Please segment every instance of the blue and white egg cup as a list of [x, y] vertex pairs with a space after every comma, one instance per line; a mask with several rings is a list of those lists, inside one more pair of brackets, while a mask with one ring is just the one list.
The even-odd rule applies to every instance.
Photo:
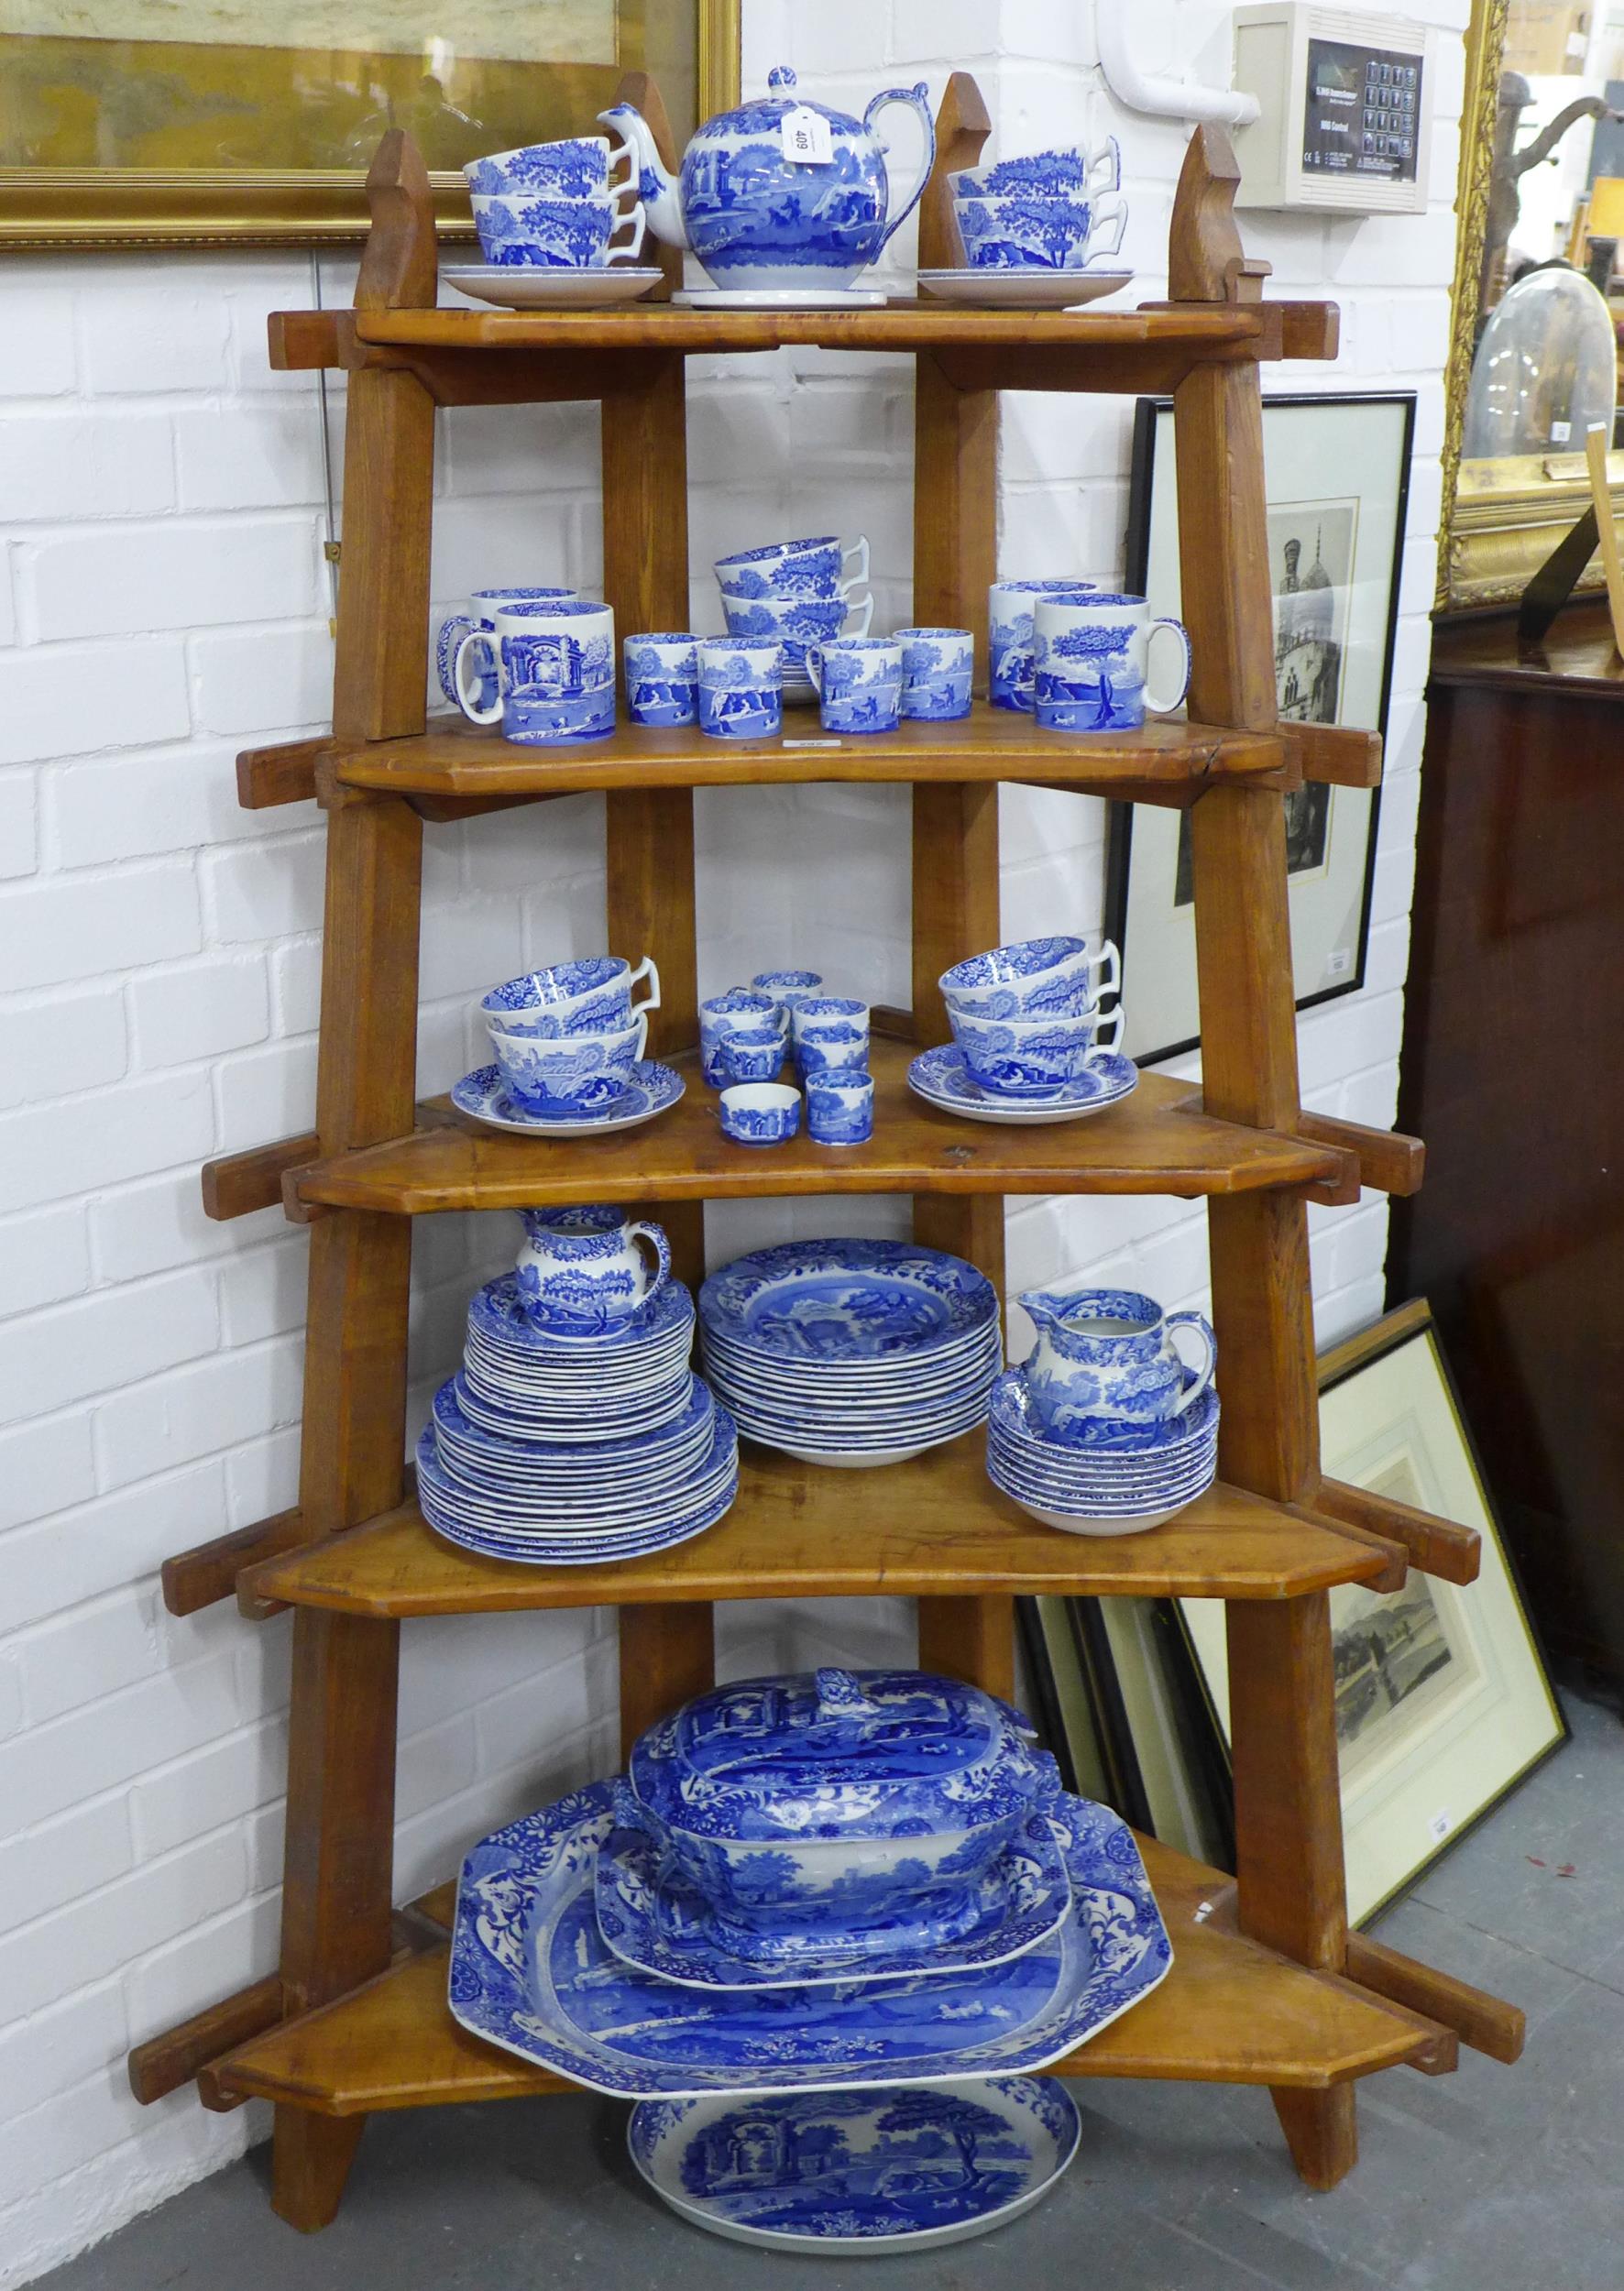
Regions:
[[690, 632], [653, 632], [628, 636], [623, 642], [623, 665], [628, 717], [631, 723], [653, 727], [676, 727], [695, 723], [697, 716], [697, 637]]
[[767, 1146], [785, 1143], [795, 1136], [800, 1125], [801, 1093], [791, 1086], [777, 1082], [754, 1082], [731, 1085], [721, 1090], [719, 1122], [724, 1134], [735, 1142], [754, 1146]]
[[902, 650], [903, 682], [900, 712], [903, 718], [948, 722], [965, 718], [971, 711], [973, 666], [973, 639], [969, 630], [911, 627], [894, 632]]
[[737, 1084], [775, 1081], [781, 1073], [787, 1051], [783, 1029], [776, 1022], [724, 1036], [719, 1046], [719, 1061], [727, 1084]]
[[722, 1088], [730, 1079], [725, 1065], [725, 1046], [733, 1036], [755, 1034], [772, 1026], [781, 1029], [781, 1006], [771, 993], [755, 989], [733, 988], [701, 1003], [699, 1013], [701, 1069], [705, 1080], [712, 1088]]
[[854, 1068], [829, 1068], [811, 1072], [806, 1081], [808, 1134], [817, 1143], [847, 1146], [866, 1142], [873, 1134], [874, 1085], [871, 1074]]

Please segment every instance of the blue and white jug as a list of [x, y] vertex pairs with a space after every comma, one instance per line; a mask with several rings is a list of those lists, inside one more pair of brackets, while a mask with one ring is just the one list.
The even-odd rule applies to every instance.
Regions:
[[[919, 198], [934, 161], [935, 136], [926, 84], [884, 91], [871, 102], [861, 120], [796, 95], [794, 71], [779, 66], [769, 74], [770, 94], [705, 122], [686, 147], [678, 179], [664, 165], [648, 126], [633, 106], [620, 103], [598, 116], [631, 145], [649, 227], [661, 241], [693, 251], [718, 288], [745, 290], [842, 290], [874, 259]], [[873, 126], [875, 115], [893, 104], [912, 109], [923, 126], [924, 155], [905, 196], [894, 201], [883, 144]]]
[[[1149, 1446], [1167, 1436], [1172, 1420], [1184, 1414], [1209, 1387], [1215, 1365], [1216, 1342], [1210, 1322], [1194, 1310], [1164, 1314], [1157, 1299], [1138, 1292], [1083, 1288], [1025, 1291], [1017, 1299], [1037, 1327], [1037, 1341], [1022, 1371], [1032, 1406], [1047, 1436], [1070, 1445]], [[1197, 1338], [1203, 1358], [1193, 1375], [1177, 1350], [1174, 1333], [1184, 1329]]]
[[526, 1238], [516, 1264], [518, 1291], [525, 1312], [533, 1322], [576, 1335], [600, 1332], [618, 1327], [663, 1286], [670, 1274], [671, 1259], [666, 1235], [657, 1224], [631, 1220], [612, 1204], [519, 1210]]

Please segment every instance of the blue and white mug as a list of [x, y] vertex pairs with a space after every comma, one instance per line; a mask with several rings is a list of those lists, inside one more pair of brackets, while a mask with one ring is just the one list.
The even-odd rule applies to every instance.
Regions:
[[498, 267], [599, 269], [619, 262], [634, 260], [642, 248], [646, 225], [645, 210], [640, 202], [622, 213], [610, 199], [554, 200], [525, 194], [472, 194], [471, 203], [476, 229], [486, 262]]
[[915, 627], [896, 630], [895, 635], [902, 647], [903, 682], [900, 714], [906, 719], [946, 721], [966, 718], [971, 710], [974, 642], [969, 630]]
[[[1034, 608], [1034, 714], [1041, 728], [1065, 731], [1116, 731], [1140, 729], [1147, 712], [1164, 714], [1180, 706], [1188, 687], [1191, 655], [1188, 635], [1179, 619], [1155, 617], [1145, 597], [1096, 591], [1081, 597], [1038, 597]], [[1179, 653], [1175, 680], [1156, 696], [1148, 686], [1150, 643], [1158, 633], [1170, 638]]]
[[672, 1269], [668, 1239], [659, 1224], [631, 1219], [616, 1205], [581, 1205], [518, 1210], [526, 1236], [516, 1263], [516, 1283], [521, 1306], [531, 1321], [571, 1333], [590, 1334], [616, 1327], [628, 1319], [664, 1284]]
[[832, 1145], [851, 1145], [867, 1141], [872, 1135], [874, 1087], [871, 1074], [856, 1068], [830, 1068], [815, 1071], [806, 1078], [807, 1130], [814, 1141]]
[[695, 723], [697, 712], [697, 638], [691, 632], [660, 632], [630, 635], [622, 642], [624, 677], [629, 721], [636, 724], [670, 727]]
[[[476, 630], [459, 641], [453, 653], [453, 679], [459, 705], [471, 721], [484, 726], [500, 719], [504, 737], [526, 744], [548, 744], [604, 736], [615, 728], [613, 613], [609, 607], [576, 598], [497, 609], [492, 631]], [[494, 701], [486, 698], [493, 663], [499, 689]]]
[[749, 641], [725, 637], [700, 639], [697, 647], [698, 716], [700, 731], [711, 737], [745, 740], [774, 737], [782, 729], [782, 655], [777, 642]]
[[[763, 545], [717, 560], [713, 567], [724, 597], [826, 597], [843, 595], [869, 581], [871, 546], [865, 534], [848, 546], [832, 534]], [[847, 575], [847, 560], [852, 561], [854, 569]]]
[[903, 682], [903, 648], [896, 639], [839, 637], [822, 645], [808, 646], [806, 658], [807, 672], [819, 696], [821, 722], [826, 730], [845, 734], [878, 734], [895, 730], [900, 721]]
[[822, 975], [805, 969], [784, 969], [755, 974], [751, 982], [754, 989], [772, 997], [780, 1007], [783, 1025], [788, 1029], [796, 1005], [822, 992], [825, 982]]
[[[483, 589], [471, 594], [466, 613], [451, 616], [441, 625], [436, 642], [436, 674], [444, 697], [455, 706], [459, 704], [453, 674], [455, 649], [463, 637], [477, 630], [492, 632], [497, 609], [574, 599], [578, 593], [571, 587], [532, 586]], [[488, 662], [482, 674], [480, 696], [487, 705], [498, 695], [494, 663]]]
[[[474, 159], [462, 169], [470, 192], [482, 195], [529, 194], [553, 200], [604, 200], [614, 194], [623, 195], [635, 185], [636, 171], [630, 145], [621, 138], [596, 136], [567, 138], [514, 148]], [[629, 172], [615, 182], [614, 171], [624, 160]]]
[[791, 1014], [796, 1053], [805, 1078], [833, 1069], [868, 1069], [871, 1025], [869, 1005], [856, 998], [817, 996], [799, 1003]]
[[767, 1082], [778, 1080], [786, 1056], [786, 1042], [780, 1024], [766, 1021], [758, 1026], [735, 1031], [721, 1036], [718, 1058], [726, 1083]]
[[1089, 579], [1068, 576], [1060, 578], [1012, 578], [996, 581], [989, 588], [990, 699], [993, 706], [1031, 714], [1032, 710], [1033, 605], [1039, 595], [1084, 594], [1102, 586]]
[[1051, 148], [1036, 153], [1007, 159], [981, 169], [957, 170], [948, 176], [949, 192], [956, 198], [982, 199], [1012, 195], [1037, 199], [1068, 198], [1081, 191], [1115, 192], [1120, 186], [1120, 148], [1115, 137], [1110, 136], [1092, 153], [1081, 148]]

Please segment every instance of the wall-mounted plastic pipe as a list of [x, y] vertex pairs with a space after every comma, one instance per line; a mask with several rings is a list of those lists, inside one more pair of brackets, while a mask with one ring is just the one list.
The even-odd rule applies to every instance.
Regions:
[[1127, 108], [1148, 114], [1234, 126], [1249, 126], [1259, 116], [1258, 98], [1248, 93], [1210, 87], [1140, 71], [1132, 56], [1129, 26], [1133, 0], [1096, 0], [1096, 33], [1102, 73], [1112, 95]]

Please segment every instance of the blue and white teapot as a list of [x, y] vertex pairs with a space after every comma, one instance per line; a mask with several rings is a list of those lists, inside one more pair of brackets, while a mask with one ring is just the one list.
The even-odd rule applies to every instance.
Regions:
[[[780, 66], [769, 74], [770, 94], [705, 122], [689, 142], [676, 180], [663, 163], [648, 125], [632, 106], [620, 103], [598, 116], [631, 145], [649, 227], [662, 242], [692, 250], [719, 288], [744, 290], [843, 290], [878, 254], [919, 198], [935, 158], [935, 132], [925, 84], [885, 91], [870, 102], [861, 120], [796, 95], [795, 71]], [[923, 126], [924, 156], [905, 195], [894, 208], [884, 146], [872, 123], [891, 104], [914, 110]]]

